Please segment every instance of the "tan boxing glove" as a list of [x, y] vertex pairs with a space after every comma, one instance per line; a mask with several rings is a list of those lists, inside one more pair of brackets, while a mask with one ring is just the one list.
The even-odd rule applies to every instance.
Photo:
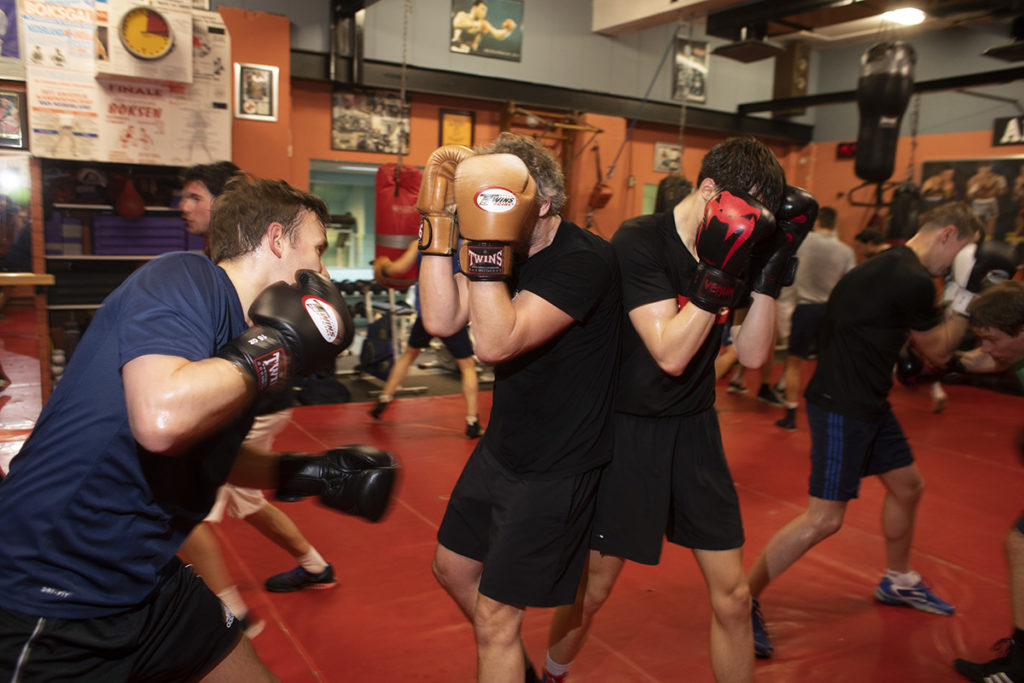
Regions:
[[449, 256], [454, 255], [458, 240], [458, 232], [455, 228], [454, 190], [453, 186], [456, 169], [460, 162], [473, 156], [474, 152], [470, 148], [459, 145], [445, 145], [435, 150], [429, 158], [425, 166], [416, 205], [417, 210], [421, 213], [418, 248], [423, 254]]
[[536, 202], [537, 187], [524, 162], [517, 156], [510, 154], [491, 154], [472, 157], [459, 164], [455, 177], [455, 197], [461, 236], [467, 241], [460, 250], [460, 267], [470, 280], [503, 280], [511, 275], [514, 244], [531, 231], [539, 215], [539, 208]]

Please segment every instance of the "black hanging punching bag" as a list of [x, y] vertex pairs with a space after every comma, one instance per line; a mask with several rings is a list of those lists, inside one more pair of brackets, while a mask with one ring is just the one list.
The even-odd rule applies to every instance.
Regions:
[[857, 99], [860, 118], [855, 161], [855, 172], [858, 177], [869, 182], [883, 182], [892, 176], [901, 120], [913, 91], [913, 75], [916, 57], [913, 47], [901, 41], [890, 41], [876, 44], [867, 50], [861, 57], [861, 67], [857, 90]]
[[890, 208], [890, 221], [887, 236], [891, 242], [901, 243], [912, 237], [917, 230], [923, 203], [919, 189], [911, 180], [907, 179], [898, 186], [893, 192]]

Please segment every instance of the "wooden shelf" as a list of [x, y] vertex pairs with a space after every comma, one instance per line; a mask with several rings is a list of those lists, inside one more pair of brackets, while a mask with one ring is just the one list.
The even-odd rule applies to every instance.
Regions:
[[[114, 205], [98, 204], [57, 203], [56, 203], [51, 204], [55, 209], [76, 210], [81, 210], [114, 211]], [[144, 211], [154, 213], [180, 213], [180, 209], [161, 206], [146, 206]]]
[[156, 255], [107, 255], [85, 254], [62, 255], [58, 254], [46, 254], [44, 258], [48, 260], [70, 261], [68, 260], [93, 261], [137, 261], [150, 260], [156, 257]]
[[52, 286], [55, 282], [54, 275], [46, 273], [42, 274], [18, 272], [4, 272], [0, 274], [0, 286], [35, 285]]
[[100, 308], [101, 304], [64, 304], [60, 305], [47, 305], [47, 311], [58, 311], [62, 310], [66, 311], [75, 310], [96, 310]]

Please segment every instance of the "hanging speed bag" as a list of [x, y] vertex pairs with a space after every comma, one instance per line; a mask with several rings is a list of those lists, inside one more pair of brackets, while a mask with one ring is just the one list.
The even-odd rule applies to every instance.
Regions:
[[[396, 164], [384, 164], [377, 170], [375, 186], [376, 197], [375, 218], [375, 258], [387, 257], [393, 261], [398, 259], [418, 236], [420, 215], [415, 207], [423, 173], [417, 168], [403, 165], [396, 179]], [[409, 271], [380, 280], [381, 284], [396, 289], [405, 289], [414, 284], [418, 276], [418, 265], [413, 265]]]
[[901, 41], [887, 41], [872, 46], [861, 56], [861, 66], [856, 95], [859, 113], [859, 126], [855, 162], [855, 172], [858, 177], [869, 182], [883, 182], [892, 176], [901, 120], [913, 91], [913, 75], [916, 57], [913, 47]]

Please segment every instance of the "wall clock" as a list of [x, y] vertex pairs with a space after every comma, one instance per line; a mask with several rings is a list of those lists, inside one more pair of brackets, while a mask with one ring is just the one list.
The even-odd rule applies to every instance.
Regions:
[[120, 23], [119, 32], [122, 43], [129, 53], [138, 58], [152, 60], [161, 58], [168, 54], [174, 46], [173, 34], [169, 22], [160, 12], [152, 8], [143, 6], [136, 6], [125, 13]]

